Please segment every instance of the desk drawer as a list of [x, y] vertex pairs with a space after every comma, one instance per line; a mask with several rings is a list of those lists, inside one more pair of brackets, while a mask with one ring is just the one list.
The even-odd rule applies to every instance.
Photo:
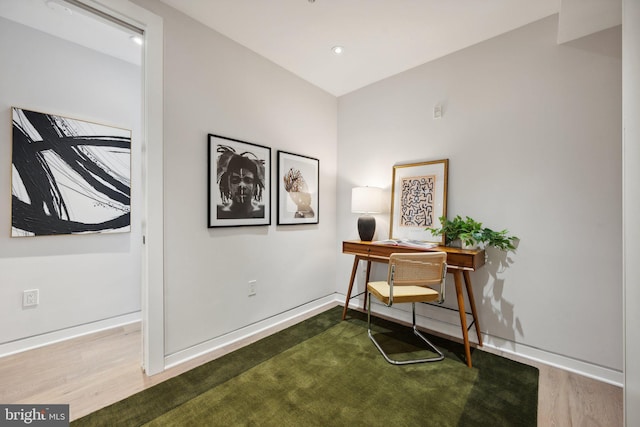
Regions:
[[471, 270], [475, 270], [480, 267], [485, 263], [485, 250], [466, 250], [441, 246], [429, 249], [377, 244], [353, 241], [343, 241], [343, 253], [348, 254], [357, 255], [363, 257], [370, 257], [373, 259], [388, 259], [392, 253], [408, 253], [438, 251], [442, 251], [447, 252], [447, 264], [452, 267], [456, 267]]

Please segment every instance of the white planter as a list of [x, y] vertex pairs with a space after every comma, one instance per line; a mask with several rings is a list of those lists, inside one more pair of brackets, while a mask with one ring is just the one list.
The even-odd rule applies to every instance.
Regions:
[[473, 250], [478, 249], [479, 245], [476, 241], [473, 245], [468, 245], [459, 239], [454, 239], [456, 240], [451, 241], [450, 246], [453, 247], [464, 249]]
[[461, 246], [459, 246], [463, 249], [473, 250], [478, 249], [479, 245], [475, 241], [472, 245], [471, 243], [470, 245], [463, 242], [461, 242]]

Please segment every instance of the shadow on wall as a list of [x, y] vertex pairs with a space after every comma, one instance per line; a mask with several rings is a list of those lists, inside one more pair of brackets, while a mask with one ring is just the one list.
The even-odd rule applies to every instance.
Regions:
[[[511, 253], [494, 248], [486, 247], [487, 262], [477, 273], [480, 277], [476, 279], [475, 284], [483, 283], [481, 300], [475, 295], [476, 302], [479, 302], [478, 311], [482, 318], [480, 324], [483, 331], [500, 338], [507, 340], [513, 349], [516, 339], [516, 330], [519, 336], [525, 336], [520, 320], [515, 316], [515, 308], [514, 304], [505, 299], [503, 295], [506, 281], [501, 277], [505, 270], [514, 263]], [[480, 286], [474, 286], [474, 293], [478, 290]]]

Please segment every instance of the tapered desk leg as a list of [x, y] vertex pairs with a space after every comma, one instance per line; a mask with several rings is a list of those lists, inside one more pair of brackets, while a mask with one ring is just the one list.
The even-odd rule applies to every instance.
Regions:
[[465, 270], [463, 273], [464, 275], [465, 283], [473, 317], [475, 325], [478, 340], [478, 344], [481, 348], [483, 344], [482, 341], [482, 337], [479, 323], [476, 309], [475, 300], [472, 287], [471, 282], [469, 271]]
[[468, 367], [472, 367], [472, 363], [470, 349], [466, 319], [466, 316], [464, 304], [464, 298], [462, 284], [463, 279], [461, 271], [457, 269], [451, 271], [454, 276], [455, 285], [458, 303], [458, 307], [460, 318], [464, 342], [465, 352], [466, 359]]
[[355, 257], [350, 280], [345, 303], [343, 310], [342, 319], [343, 321], [346, 317], [346, 315], [353, 286], [360, 258], [359, 256], [355, 256]]
[[364, 299], [363, 310], [365, 310], [366, 312], [367, 307], [367, 303], [368, 293], [366, 287], [369, 282], [370, 278], [370, 273], [372, 264], [370, 260], [367, 260], [367, 265], [365, 281], [365, 288]]

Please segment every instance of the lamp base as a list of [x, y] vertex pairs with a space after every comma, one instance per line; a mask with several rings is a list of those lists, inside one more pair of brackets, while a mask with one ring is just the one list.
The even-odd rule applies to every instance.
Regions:
[[376, 223], [374, 216], [361, 216], [358, 220], [358, 229], [360, 240], [365, 241], [372, 241], [375, 233]]

